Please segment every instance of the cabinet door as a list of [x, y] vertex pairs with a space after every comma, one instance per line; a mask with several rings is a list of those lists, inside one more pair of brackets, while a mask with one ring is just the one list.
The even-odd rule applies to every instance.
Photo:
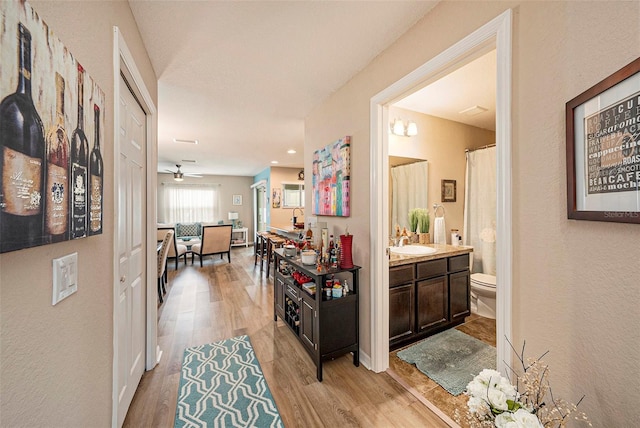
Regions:
[[465, 317], [470, 314], [470, 275], [468, 270], [449, 275], [450, 299], [450, 313], [452, 322], [463, 322]]
[[415, 316], [414, 293], [414, 288], [413, 283], [407, 284], [395, 287], [389, 289], [389, 301], [390, 305], [389, 322], [389, 331], [390, 343], [400, 340], [413, 334], [415, 330]]
[[276, 279], [274, 287], [274, 291], [275, 297], [274, 296], [276, 316], [277, 315], [284, 319], [284, 301], [285, 285], [281, 277], [276, 274]]
[[309, 349], [314, 350], [316, 349], [316, 343], [315, 302], [311, 296], [307, 296], [306, 293], [302, 292], [302, 299], [300, 302], [301, 319], [300, 334], [302, 341]]
[[417, 312], [417, 333], [431, 329], [447, 323], [448, 321], [448, 297], [447, 276], [443, 276], [427, 280], [416, 282], [417, 298], [416, 310]]

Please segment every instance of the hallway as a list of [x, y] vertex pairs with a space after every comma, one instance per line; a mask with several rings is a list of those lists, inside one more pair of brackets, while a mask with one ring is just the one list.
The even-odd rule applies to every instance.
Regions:
[[283, 321], [273, 322], [273, 288], [271, 280], [266, 280], [258, 268], [254, 268], [252, 248], [233, 249], [232, 264], [217, 258], [206, 258], [204, 268], [181, 264], [178, 270], [169, 269], [169, 282], [165, 303], [159, 307], [158, 342], [163, 353], [159, 365], [153, 370], [144, 374], [125, 420], [124, 427], [173, 427], [182, 359], [184, 348], [245, 334], [249, 336], [284, 423], [286, 427], [337, 426], [405, 427], [410, 426], [447, 427], [447, 425], [385, 373], [375, 374], [362, 366], [355, 368], [350, 354], [324, 364], [324, 380], [320, 383], [315, 379], [316, 370], [311, 359]]

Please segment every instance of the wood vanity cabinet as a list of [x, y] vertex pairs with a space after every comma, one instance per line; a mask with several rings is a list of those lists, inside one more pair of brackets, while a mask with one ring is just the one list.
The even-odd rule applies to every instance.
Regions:
[[[274, 322], [279, 316], [296, 336], [313, 360], [317, 368], [317, 379], [322, 382], [322, 362], [352, 352], [354, 365], [359, 367], [358, 314], [358, 275], [360, 267], [356, 266], [350, 269], [318, 269], [314, 266], [303, 265], [298, 257], [285, 257], [282, 248], [274, 251]], [[328, 278], [334, 276], [342, 280], [348, 279], [349, 292], [346, 296], [328, 299], [323, 293], [323, 288]], [[295, 281], [291, 275], [286, 272], [285, 265], [290, 270], [298, 271], [312, 278], [316, 285], [316, 292], [311, 294]]]
[[469, 262], [469, 254], [465, 254], [397, 266], [389, 268], [389, 294], [390, 308], [389, 323], [390, 349], [394, 349], [421, 339], [461, 323], [470, 313], [470, 302], [469, 289], [470, 285]]

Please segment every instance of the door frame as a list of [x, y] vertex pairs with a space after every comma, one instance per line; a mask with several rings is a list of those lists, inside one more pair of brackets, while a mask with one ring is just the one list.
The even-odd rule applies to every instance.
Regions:
[[263, 186], [265, 190], [265, 198], [264, 202], [266, 208], [266, 192], [267, 180], [263, 179], [255, 183], [250, 186], [253, 191], [253, 210], [254, 214], [253, 217], [254, 233], [258, 232], [259, 223], [258, 202], [258, 196], [259, 194], [258, 189]]
[[512, 289], [512, 164], [511, 157], [512, 135], [511, 125], [512, 45], [512, 10], [509, 9], [371, 98], [370, 104], [371, 206], [371, 237], [370, 260], [372, 280], [371, 305], [371, 369], [376, 372], [385, 371], [389, 366], [389, 288], [388, 283], [389, 260], [386, 253], [389, 234], [389, 200], [388, 153], [389, 141], [388, 130], [390, 105], [409, 94], [435, 81], [473, 59], [496, 48], [497, 60], [496, 116], [497, 174], [497, 235], [499, 239], [496, 247], [497, 275], [497, 318], [496, 326], [497, 348], [497, 368], [504, 373], [511, 362], [511, 350], [507, 341], [512, 339], [511, 327], [512, 321], [511, 309]]
[[146, 235], [146, 324], [145, 365], [146, 371], [154, 368], [160, 358], [161, 353], [157, 345], [157, 310], [156, 277], [157, 265], [156, 252], [151, 250], [156, 248], [157, 176], [157, 110], [133, 57], [118, 26], [113, 26], [113, 67], [114, 84], [113, 88], [114, 120], [114, 157], [113, 202], [114, 206], [113, 217], [114, 230], [113, 249], [113, 343], [112, 386], [112, 426], [116, 426], [118, 418], [117, 376], [118, 370], [118, 339], [117, 335], [119, 320], [117, 307], [119, 275], [117, 254], [119, 247], [117, 228], [118, 203], [119, 175], [115, 172], [119, 171], [119, 119], [120, 79], [122, 74], [145, 112], [146, 120], [146, 170], [147, 209], [143, 227]]

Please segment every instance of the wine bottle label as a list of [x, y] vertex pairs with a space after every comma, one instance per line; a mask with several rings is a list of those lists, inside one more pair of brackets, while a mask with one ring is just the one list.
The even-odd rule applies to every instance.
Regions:
[[35, 215], [41, 213], [42, 208], [41, 197], [41, 183], [42, 159], [30, 157], [22, 153], [5, 146], [4, 148], [2, 182], [4, 198], [4, 203], [2, 210], [7, 213], [20, 216], [26, 216]]
[[72, 193], [72, 225], [72, 231], [73, 238], [78, 238], [86, 236], [86, 207], [87, 190], [86, 188], [87, 168], [74, 162], [72, 165], [72, 178], [73, 188], [71, 189]]
[[66, 169], [48, 162], [46, 195], [49, 198], [46, 207], [46, 219], [47, 233], [53, 235], [59, 235], [66, 231], [68, 215], [68, 204], [67, 173]]
[[91, 174], [91, 188], [90, 211], [90, 232], [96, 232], [101, 229], [102, 219], [102, 178], [98, 176]]

